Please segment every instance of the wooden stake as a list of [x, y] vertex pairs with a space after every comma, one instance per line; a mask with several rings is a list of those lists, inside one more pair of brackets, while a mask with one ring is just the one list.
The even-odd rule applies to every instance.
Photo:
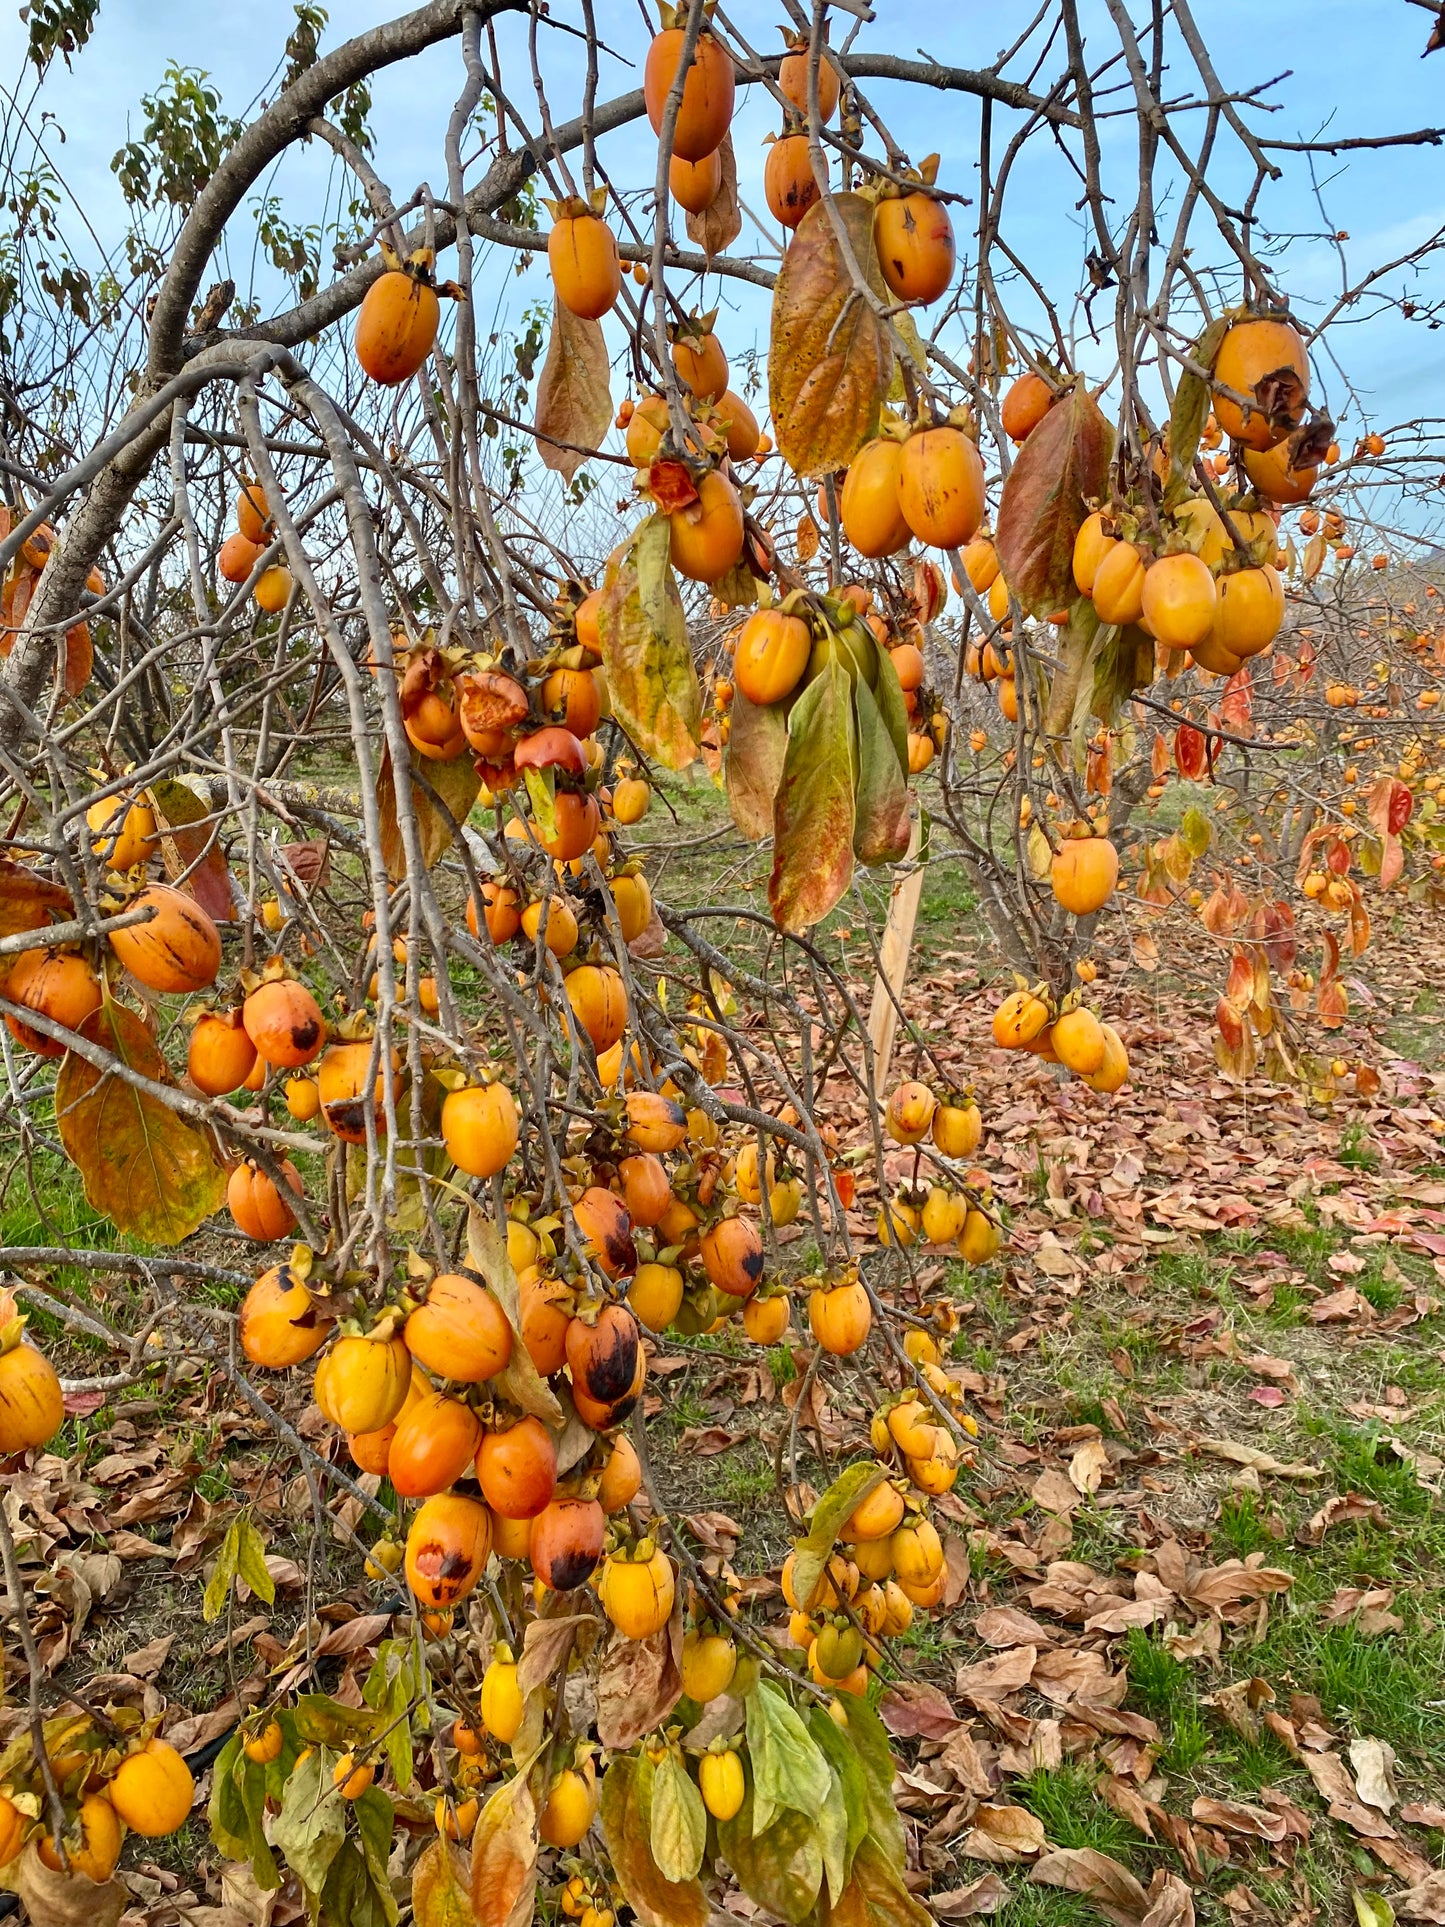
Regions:
[[891, 894], [888, 918], [880, 946], [880, 968], [874, 984], [868, 1027], [873, 1053], [874, 1099], [881, 1104], [887, 1087], [898, 1018], [895, 999], [900, 1001], [906, 980], [925, 871], [916, 861], [920, 844], [920, 816], [914, 816], [907, 856], [916, 863], [913, 870], [896, 881]]

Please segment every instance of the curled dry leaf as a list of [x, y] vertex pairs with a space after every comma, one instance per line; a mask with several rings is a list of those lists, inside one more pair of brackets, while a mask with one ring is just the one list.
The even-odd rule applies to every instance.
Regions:
[[1026, 1808], [1014, 1805], [982, 1803], [975, 1812], [973, 1826], [962, 1842], [959, 1849], [965, 1856], [1005, 1864], [1014, 1864], [1043, 1852], [1046, 1846], [1046, 1834], [1042, 1821]]
[[1264, 1808], [1241, 1802], [1226, 1801], [1200, 1796], [1192, 1804], [1190, 1817], [1201, 1824], [1276, 1844], [1285, 1838], [1288, 1826], [1284, 1816]]
[[552, 328], [537, 391], [536, 431], [538, 453], [543, 466], [560, 474], [569, 484], [588, 452], [598, 449], [613, 415], [609, 386], [610, 363], [600, 322], [577, 316], [555, 299]]
[[1376, 1738], [1362, 1737], [1351, 1741], [1348, 1750], [1360, 1800], [1388, 1815], [1399, 1802], [1393, 1772], [1396, 1756], [1389, 1744]]
[[940, 1922], [962, 1921], [998, 1912], [1006, 1905], [1011, 1897], [1009, 1889], [997, 1874], [989, 1872], [963, 1887], [931, 1895], [929, 1909]]
[[48, 1869], [39, 1856], [35, 1837], [26, 1846], [14, 1871], [14, 1887], [31, 1921], [50, 1927], [114, 1927], [131, 1900], [126, 1888], [116, 1878], [100, 1884], [81, 1874], [65, 1874]]
[[597, 1683], [597, 1731], [603, 1745], [616, 1752], [634, 1745], [643, 1735], [662, 1725], [681, 1697], [682, 1601], [680, 1589], [669, 1624], [646, 1640], [614, 1639], [606, 1654]]
[[730, 132], [724, 136], [718, 151], [721, 178], [714, 199], [701, 214], [686, 213], [686, 230], [689, 237], [710, 258], [725, 251], [742, 231], [742, 216], [738, 200], [736, 159]]

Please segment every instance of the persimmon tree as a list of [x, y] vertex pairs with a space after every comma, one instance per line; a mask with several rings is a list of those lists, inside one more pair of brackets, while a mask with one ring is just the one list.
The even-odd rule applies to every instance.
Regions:
[[[1137, 23], [1118, 0], [1096, 45], [1064, 0], [986, 69], [897, 56], [865, 4], [783, 6], [784, 53], [758, 48], [720, 6], [667, 10], [649, 45], [636, 23], [436, 0], [324, 51], [324, 13], [299, 6], [270, 99], [243, 125], [203, 77], [172, 67], [114, 166], [132, 223], [89, 267], [42, 147], [11, 134], [16, 193], [1, 282], [6, 429], [0, 701], [0, 1044], [23, 1163], [59, 1146], [130, 1250], [13, 1249], [0, 1329], [0, 1449], [16, 1456], [56, 1436], [67, 1387], [23, 1330], [27, 1302], [114, 1355], [81, 1389], [114, 1393], [196, 1362], [225, 1382], [306, 1480], [318, 1542], [347, 1505], [356, 1575], [396, 1618], [355, 1705], [305, 1690], [250, 1705], [211, 1769], [211, 1838], [263, 1890], [293, 1878], [321, 1921], [396, 1921], [398, 1843], [417, 1921], [525, 1922], [544, 1903], [585, 1921], [704, 1922], [723, 1873], [785, 1920], [923, 1922], [871, 1687], [895, 1637], [949, 1594], [946, 1548], [931, 1512], [981, 1448], [946, 1351], [954, 1314], [917, 1283], [923, 1245], [986, 1265], [1004, 1233], [979, 1158], [985, 1123], [966, 1093], [887, 1077], [827, 920], [866, 871], [892, 887], [928, 837], [966, 869], [1015, 990], [999, 1004], [993, 1041], [1056, 1061], [1105, 1103], [1129, 1075], [1090, 953], [1116, 943], [1145, 958], [1187, 918], [1218, 957], [1220, 1061], [1328, 1086], [1356, 1068], [1322, 1055], [1346, 1008], [1340, 949], [1367, 943], [1372, 890], [1433, 898], [1440, 841], [1434, 588], [1401, 527], [1375, 535], [1358, 492], [1409, 505], [1441, 458], [1424, 428], [1353, 425], [1350, 453], [1325, 406], [1335, 323], [1367, 305], [1430, 321], [1434, 238], [1358, 275], [1311, 321], [1289, 311], [1289, 255], [1263, 227], [1274, 182], [1332, 147], [1255, 132], [1257, 97], [1224, 87], [1184, 0]], [[122, 1841], [184, 1824], [194, 1775], [139, 1707], [50, 1698], [4, 1513], [0, 1549], [31, 1684], [27, 1729], [0, 1758], [0, 1873], [37, 1920], [117, 1919]], [[645, 1424], [648, 1361], [663, 1333], [787, 1349], [801, 1378], [776, 1468], [790, 1538], [780, 1614], [680, 1517]], [[767, 901], [678, 906], [652, 890], [641, 836], [659, 781], [716, 779], [741, 835], [773, 845]], [[377, 76], [441, 43], [457, 65], [432, 181], [398, 205], [367, 116]], [[1061, 155], [1082, 226], [1053, 259], [1029, 261], [1011, 238], [1024, 155]], [[977, 102], [978, 172], [961, 182], [901, 144], [924, 92]], [[262, 1531], [245, 1509], [230, 1521], [195, 1610], [218, 1617], [240, 1583], [270, 1598]], [[874, 1238], [848, 1222], [857, 1174], [824, 1098], [839, 1074], [859, 1099], [880, 1199]], [[719, 296], [733, 290], [767, 317], [766, 401], [728, 364]], [[85, 60], [93, 6], [31, 10], [31, 61]], [[130, 1275], [125, 1315], [110, 1323], [48, 1276], [59, 1261]], [[872, 1418], [840, 1464], [806, 1394], [830, 1380]], [[496, 280], [546, 253], [547, 303], [492, 332]], [[283, 163], [305, 142], [335, 157], [326, 208], [288, 206]], [[608, 137], [636, 123], [656, 136], [655, 170], [620, 178]], [[740, 89], [777, 109], [764, 154], [733, 148]], [[1104, 142], [1100, 89], [1124, 77], [1134, 143]], [[613, 33], [643, 65], [643, 88], [603, 97]], [[244, 293], [214, 265], [246, 244], [270, 265]], [[888, 1195], [885, 1145], [914, 1148], [915, 1183]], [[220, 1213], [263, 1252], [243, 1266], [215, 1238]], [[304, 1387], [332, 1431], [297, 1430]]]

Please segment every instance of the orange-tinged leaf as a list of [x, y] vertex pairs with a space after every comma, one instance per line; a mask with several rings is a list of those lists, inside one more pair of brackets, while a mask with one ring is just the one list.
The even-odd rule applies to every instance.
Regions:
[[655, 1769], [645, 1753], [615, 1757], [602, 1782], [600, 1818], [607, 1849], [622, 1892], [643, 1927], [706, 1927], [710, 1909], [698, 1881], [674, 1882], [666, 1880], [657, 1866], [651, 1851], [651, 1784]]
[[417, 1927], [476, 1927], [469, 1897], [470, 1870], [466, 1853], [455, 1844], [438, 1836], [423, 1849], [412, 1875], [412, 1910]]
[[175, 778], [163, 778], [152, 784], [149, 792], [162, 833], [161, 852], [167, 873], [172, 879], [185, 878], [184, 886], [215, 921], [229, 921], [234, 915], [231, 881], [214, 814], [187, 784]]
[[[210, 1135], [178, 1116], [160, 1098], [102, 1070], [72, 1051], [64, 1058], [56, 1084], [55, 1109], [62, 1146], [81, 1173], [87, 1201], [110, 1217], [119, 1229], [160, 1247], [180, 1243], [220, 1206], [226, 1190], [226, 1173], [218, 1162]], [[164, 1057], [139, 1017], [124, 1006], [109, 1000], [82, 1024], [80, 1034], [124, 1065], [159, 1084], [173, 1084]]]
[[609, 694], [616, 715], [643, 753], [675, 770], [686, 769], [699, 755], [701, 699], [681, 600], [670, 564], [670, 526], [665, 516], [654, 514], [643, 523], [630, 543], [607, 564], [599, 626]]
[[836, 658], [829, 661], [795, 703], [789, 717], [787, 751], [774, 811], [774, 860], [768, 899], [778, 928], [794, 933], [811, 927], [827, 915], [848, 887], [854, 868], [856, 750], [850, 677]]
[[1252, 677], [1250, 667], [1246, 664], [1229, 678], [1225, 685], [1219, 711], [1220, 721], [1236, 735], [1247, 736], [1253, 734], [1252, 713]]
[[530, 1927], [535, 1903], [538, 1842], [535, 1805], [524, 1772], [502, 1782], [481, 1810], [471, 1841], [471, 1906], [478, 1927]]
[[879, 1844], [869, 1835], [854, 1855], [854, 1868], [847, 1885], [830, 1905], [826, 1887], [819, 1911], [819, 1927], [928, 1927], [934, 1917], [909, 1891], [879, 1851]]
[[[49, 920], [51, 909], [67, 916], [72, 907], [69, 893], [9, 858], [0, 858], [0, 938], [42, 928]], [[16, 961], [14, 956], [0, 957], [0, 977], [4, 976]]]
[[1387, 889], [1399, 879], [1404, 870], [1404, 853], [1399, 834], [1409, 821], [1413, 811], [1414, 797], [1408, 786], [1395, 777], [1383, 776], [1371, 789], [1367, 802], [1367, 814], [1380, 839], [1381, 846], [1379, 880], [1382, 889]]
[[1088, 501], [1105, 495], [1115, 434], [1085, 384], [1079, 380], [1068, 399], [1054, 406], [1026, 439], [1003, 487], [994, 542], [1010, 590], [1032, 614], [1043, 617], [1072, 602], [1076, 592], [1071, 568], [1075, 538], [1089, 512]]
[[[769, 395], [776, 443], [785, 460], [800, 476], [818, 476], [844, 468], [877, 429], [892, 370], [892, 352], [887, 331], [857, 292], [833, 232], [826, 207], [820, 200], [808, 209], [788, 248], [775, 285], [770, 336]], [[859, 267], [876, 293], [884, 294], [872, 237], [873, 207], [856, 194], [844, 193], [833, 198]]]
[[548, 347], [538, 385], [536, 418], [537, 450], [543, 465], [570, 482], [590, 451], [598, 448], [610, 424], [613, 413], [609, 389], [609, 359], [600, 322], [574, 314], [556, 299]]

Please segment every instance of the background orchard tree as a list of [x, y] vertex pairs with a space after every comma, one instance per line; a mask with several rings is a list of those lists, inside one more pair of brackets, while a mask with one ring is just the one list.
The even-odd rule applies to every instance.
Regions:
[[[930, 866], [965, 875], [994, 948], [990, 1045], [1050, 1064], [1079, 1138], [1107, 1140], [1132, 1069], [1115, 977], [1165, 963], [1208, 992], [1217, 1065], [1243, 1089], [1261, 1072], [1321, 1104], [1381, 1090], [1377, 1066], [1337, 1044], [1373, 916], [1438, 907], [1438, 422], [1373, 422], [1351, 332], [1437, 325], [1439, 230], [1361, 266], [1330, 218], [1327, 160], [1438, 147], [1436, 127], [1277, 135], [1269, 75], [1221, 76], [1189, 7], [1043, 7], [988, 67], [957, 26], [935, 58], [895, 53], [896, 22], [856, 0], [762, 16], [693, 3], [651, 21], [440, 0], [334, 45], [323, 9], [256, 24], [279, 43], [275, 76], [240, 119], [216, 79], [173, 62], [136, 107], [112, 168], [127, 220], [100, 234], [57, 168], [45, 109], [62, 67], [94, 57], [95, 8], [30, 8], [27, 80], [7, 121], [8, 223], [1, 241], [0, 1011], [14, 1171], [45, 1223], [48, 1187], [72, 1165], [103, 1237], [10, 1243], [0, 1325], [1, 1544], [21, 1682], [0, 1764], [0, 1880], [35, 1921], [120, 1919], [148, 1842], [179, 1833], [204, 1792], [213, 1893], [236, 1916], [348, 1922], [705, 1921], [730, 1891], [788, 1921], [923, 1923], [966, 1827], [970, 1850], [1163, 1927], [1230, 1853], [1173, 1826], [1142, 1726], [1069, 1729], [1071, 1756], [1111, 1733], [1113, 1807], [1176, 1850], [1150, 1886], [1001, 1794], [1035, 1760], [1025, 1722], [950, 1755], [959, 1797], [930, 1833], [900, 1819], [892, 1738], [951, 1740], [963, 1722], [909, 1658], [946, 1635], [990, 1548], [977, 1510], [1011, 1462], [996, 1382], [953, 1356], [961, 1305], [939, 1262], [987, 1278], [1009, 1232], [986, 1116], [958, 1071], [958, 1022], [909, 992], [909, 938]], [[188, 1620], [225, 1620], [228, 1690], [198, 1725], [173, 1719], [142, 1667], [92, 1679], [46, 1632], [61, 1567], [36, 1468], [70, 1416], [196, 1386], [267, 1458], [254, 1494], [204, 1503], [172, 1549]], [[769, 1520], [754, 1544], [653, 1447], [674, 1370], [694, 1356], [744, 1361], [770, 1430]], [[1255, 1563], [1214, 1577], [1179, 1551], [1097, 1615], [1061, 1567], [1046, 1602], [1110, 1639], [1192, 1611], [1200, 1656], [1289, 1577]], [[436, 50], [452, 63], [425, 181], [404, 198], [372, 107], [388, 71]], [[238, 1678], [238, 1615], [298, 1586], [296, 1637]], [[968, 167], [906, 145], [938, 95], [969, 106]], [[690, 892], [687, 863], [735, 829], [739, 885]], [[1324, 234], [1291, 235], [1273, 210], [1287, 179], [1308, 180]], [[1092, 1497], [1109, 1463], [1094, 1426], [1063, 1486]], [[965, 1669], [957, 1694], [994, 1705], [1018, 1680]], [[1340, 281], [1327, 302], [1293, 293], [1326, 248]], [[951, 1919], [1004, 1904], [983, 1882], [936, 1905]], [[341, 1558], [349, 1603], [318, 1617], [319, 1584]], [[1069, 1546], [1067, 1522], [1024, 1550], [1038, 1569]], [[301, 1520], [304, 1566], [272, 1549]], [[1419, 1887], [1405, 1847], [1381, 1863]]]

